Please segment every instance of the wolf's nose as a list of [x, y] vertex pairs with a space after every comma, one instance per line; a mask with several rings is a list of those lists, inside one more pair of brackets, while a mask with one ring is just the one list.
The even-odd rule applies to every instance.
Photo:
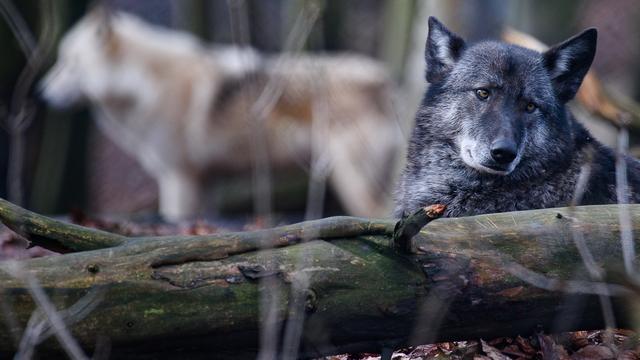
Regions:
[[493, 160], [500, 164], [505, 165], [511, 163], [515, 159], [517, 155], [517, 151], [515, 143], [511, 141], [504, 139], [500, 139], [493, 143], [490, 150]]

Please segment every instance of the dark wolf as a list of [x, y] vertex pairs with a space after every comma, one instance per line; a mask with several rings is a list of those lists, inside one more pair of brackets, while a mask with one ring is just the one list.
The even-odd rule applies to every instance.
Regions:
[[[439, 203], [447, 205], [446, 216], [453, 217], [489, 213], [555, 207], [569, 205], [577, 194], [581, 205], [617, 203], [616, 189], [615, 152], [598, 142], [572, 115], [566, 105], [575, 95], [594, 58], [598, 31], [590, 28], [542, 53], [506, 43], [490, 41], [469, 45], [460, 37], [450, 31], [435, 18], [431, 17], [425, 54], [427, 67], [426, 80], [430, 85], [417, 112], [414, 129], [410, 140], [406, 165], [396, 193], [396, 216], [407, 214], [422, 206]], [[638, 202], [640, 186], [640, 162], [625, 156], [629, 188], [622, 201]]]

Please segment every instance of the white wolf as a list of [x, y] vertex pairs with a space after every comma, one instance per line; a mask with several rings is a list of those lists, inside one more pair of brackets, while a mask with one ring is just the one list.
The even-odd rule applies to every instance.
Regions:
[[[227, 47], [206, 47], [191, 35], [150, 25], [129, 14], [116, 12], [105, 16], [104, 11], [95, 10], [87, 15], [64, 36], [59, 48], [59, 59], [41, 83], [43, 96], [51, 105], [62, 107], [87, 100], [92, 106], [100, 127], [115, 142], [136, 159], [158, 181], [160, 213], [168, 219], [177, 220], [197, 215], [204, 199], [204, 188], [211, 174], [229, 171], [249, 171], [252, 166], [256, 133], [261, 127], [271, 167], [276, 168], [297, 163], [308, 167], [312, 159], [323, 158], [328, 169], [328, 178], [346, 210], [351, 214], [365, 216], [381, 215], [386, 211], [393, 163], [400, 138], [391, 105], [392, 83], [383, 67], [371, 59], [353, 55], [295, 56], [265, 57], [249, 48]], [[265, 89], [273, 101], [262, 116], [257, 118], [251, 109]]]

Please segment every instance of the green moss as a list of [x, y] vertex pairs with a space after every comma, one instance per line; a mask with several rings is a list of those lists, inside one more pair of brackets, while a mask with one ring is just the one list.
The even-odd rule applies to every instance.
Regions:
[[162, 315], [165, 313], [163, 308], [153, 308], [144, 311], [144, 316], [146, 317]]

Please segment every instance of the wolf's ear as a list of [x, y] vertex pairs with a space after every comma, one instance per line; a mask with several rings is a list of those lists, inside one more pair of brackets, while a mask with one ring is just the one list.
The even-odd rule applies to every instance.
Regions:
[[113, 34], [112, 24], [112, 20], [114, 15], [114, 11], [111, 5], [103, 1], [99, 1], [95, 0], [92, 4], [90, 8], [89, 16], [93, 17], [93, 18], [97, 25], [98, 38], [104, 40], [109, 40]]
[[597, 29], [591, 28], [551, 48], [543, 54], [544, 64], [549, 73], [558, 98], [563, 102], [567, 102], [573, 98], [577, 92], [581, 84], [584, 77], [592, 64], [596, 51], [597, 37]]
[[425, 52], [426, 66], [426, 79], [430, 84], [441, 80], [450, 72], [453, 67], [454, 63], [458, 60], [464, 49], [465, 43], [463, 39], [450, 31], [439, 21], [434, 17], [429, 17], [428, 23], [429, 27], [429, 32], [427, 40]]

